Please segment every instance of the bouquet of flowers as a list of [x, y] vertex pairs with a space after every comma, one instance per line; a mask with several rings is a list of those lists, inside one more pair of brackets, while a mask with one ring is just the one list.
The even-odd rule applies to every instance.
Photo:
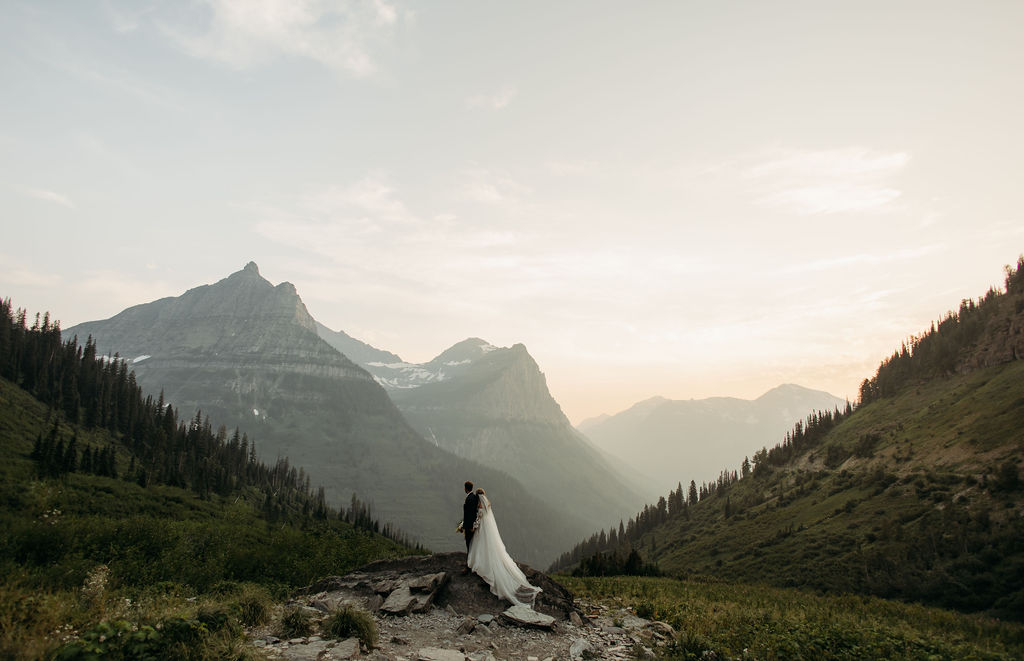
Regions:
[[456, 533], [460, 534], [464, 532], [464, 522], [461, 520], [459, 520], [456, 529]]

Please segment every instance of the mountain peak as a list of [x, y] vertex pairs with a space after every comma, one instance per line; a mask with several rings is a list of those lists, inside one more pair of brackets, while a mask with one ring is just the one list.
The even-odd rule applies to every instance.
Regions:
[[213, 285], [202, 285], [194, 289], [201, 290], [207, 287], [214, 286], [224, 283], [230, 283], [230, 285], [236, 287], [240, 286], [248, 288], [255, 286], [261, 288], [265, 287], [268, 291], [272, 285], [262, 276], [256, 263], [251, 260], [240, 270], [229, 275]]
[[461, 363], [470, 362], [498, 348], [482, 339], [474, 337], [471, 337], [456, 344], [446, 350], [432, 360], [431, 363]]

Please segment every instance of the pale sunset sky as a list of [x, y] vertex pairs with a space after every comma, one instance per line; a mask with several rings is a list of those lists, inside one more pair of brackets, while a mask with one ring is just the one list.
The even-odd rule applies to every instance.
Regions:
[[451, 2], [252, 0], [46, 2], [0, 1], [0, 295], [33, 312], [49, 310], [66, 327], [223, 278], [254, 260], [270, 282], [291, 281], [317, 320], [412, 362], [425, 362], [456, 342], [475, 335], [501, 347], [523, 342], [545, 372], [550, 390], [573, 423], [657, 395], [677, 399], [729, 396], [753, 398], [784, 382], [851, 397], [884, 357], [960, 302], [1002, 284], [1004, 267], [1024, 252], [1024, 2], [865, 1]]

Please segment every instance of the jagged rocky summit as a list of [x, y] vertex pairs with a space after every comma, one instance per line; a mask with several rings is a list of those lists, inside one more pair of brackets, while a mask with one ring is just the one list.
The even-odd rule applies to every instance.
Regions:
[[[379, 360], [356, 361], [377, 379], [412, 426], [429, 441], [460, 456], [509, 473], [546, 502], [577, 521], [586, 534], [632, 515], [658, 493], [619, 468], [572, 426], [548, 388], [545, 376], [523, 343], [501, 348], [476, 337], [458, 342], [427, 363], [417, 364]], [[321, 328], [321, 336], [339, 347], [348, 346]], [[364, 348], [358, 355], [368, 355]]]

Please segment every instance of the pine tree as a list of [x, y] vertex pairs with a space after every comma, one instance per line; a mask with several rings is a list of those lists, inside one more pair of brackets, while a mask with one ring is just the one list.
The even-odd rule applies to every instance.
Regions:
[[72, 437], [65, 451], [61, 461], [62, 465], [60, 470], [65, 473], [77, 471], [78, 467], [77, 436], [77, 432], [75, 432]]

